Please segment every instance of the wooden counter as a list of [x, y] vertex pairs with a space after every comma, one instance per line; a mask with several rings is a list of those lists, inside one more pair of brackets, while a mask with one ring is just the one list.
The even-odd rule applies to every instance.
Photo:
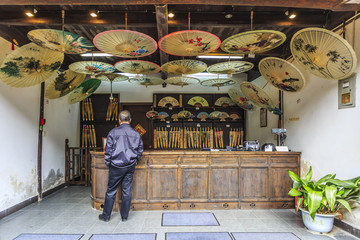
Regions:
[[[218, 152], [193, 151], [146, 151], [138, 162], [134, 176], [132, 192], [132, 209], [138, 210], [183, 209], [229, 209], [240, 208], [244, 209], [255, 208], [294, 208], [294, 199], [287, 195], [292, 186], [292, 181], [288, 175], [288, 169], [299, 174], [300, 166], [300, 153], [296, 152]], [[104, 152], [91, 152], [92, 156], [92, 208], [102, 209], [107, 185], [108, 169], [104, 163]], [[121, 200], [121, 191], [118, 191], [117, 199], [113, 210], [118, 211], [118, 204]]]

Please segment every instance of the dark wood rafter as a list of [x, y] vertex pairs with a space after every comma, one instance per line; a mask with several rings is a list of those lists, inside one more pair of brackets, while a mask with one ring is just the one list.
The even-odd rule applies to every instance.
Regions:
[[[167, 5], [157, 5], [156, 8], [156, 17], [157, 25], [158, 39], [160, 39], [163, 37], [168, 34], [168, 10]], [[160, 51], [160, 64], [162, 65], [168, 62], [168, 55], [162, 51]], [[165, 73], [162, 73], [162, 77], [165, 78], [167, 77]]]

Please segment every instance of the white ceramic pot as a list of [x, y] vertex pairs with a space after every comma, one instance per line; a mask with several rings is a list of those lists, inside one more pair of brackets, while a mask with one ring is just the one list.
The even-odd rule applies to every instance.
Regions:
[[302, 212], [302, 217], [304, 225], [310, 230], [316, 232], [323, 233], [327, 233], [331, 231], [333, 227], [334, 219], [337, 215], [335, 214], [315, 214], [315, 218], [313, 220], [309, 214], [309, 212], [301, 208], [300, 209]]

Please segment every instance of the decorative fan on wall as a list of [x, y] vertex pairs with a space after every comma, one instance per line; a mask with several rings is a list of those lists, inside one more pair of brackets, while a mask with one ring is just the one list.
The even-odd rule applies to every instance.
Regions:
[[196, 78], [190, 77], [176, 76], [178, 77], [172, 77], [165, 80], [166, 83], [172, 85], [179, 86], [183, 87], [184, 86], [195, 84], [201, 83], [200, 82], [200, 80]]
[[147, 87], [150, 86], [155, 85], [159, 85], [165, 82], [164, 81], [164, 80], [160, 78], [156, 77], [139, 77], [137, 78], [133, 78], [129, 79], [129, 82], [138, 85], [143, 85]]
[[282, 32], [271, 30], [256, 30], [254, 31], [250, 31], [237, 34], [225, 39], [221, 45], [221, 49], [225, 52], [233, 54], [246, 54], [253, 53], [253, 54], [266, 52], [279, 46], [286, 40], [286, 35]]
[[195, 96], [190, 99], [189, 98], [188, 104], [192, 106], [199, 107], [209, 107], [209, 103], [208, 102], [205, 98], [199, 96]]
[[195, 60], [174, 60], [176, 61], [171, 61], [166, 63], [161, 66], [162, 72], [173, 75], [181, 75], [194, 74], [202, 72], [206, 70], [207, 66], [207, 64], [201, 61]]
[[229, 61], [227, 62], [223, 62], [211, 65], [211, 66], [207, 68], [207, 72], [215, 74], [228, 74], [229, 78], [230, 77], [234, 74], [237, 74], [251, 70], [254, 66], [254, 64], [250, 62], [242, 61]]
[[216, 78], [218, 79], [213, 79], [205, 80], [201, 82], [201, 85], [209, 87], [217, 87], [219, 91], [221, 87], [233, 85], [236, 83], [235, 80], [228, 78]]
[[221, 97], [216, 100], [214, 105], [217, 106], [226, 107], [231, 106], [235, 106], [236, 104], [236, 103], [232, 101], [229, 97]]
[[45, 90], [45, 97], [49, 99], [55, 99], [66, 95], [78, 87], [84, 80], [86, 76], [87, 75], [83, 74], [75, 73], [69, 69], [61, 73], [58, 70], [58, 74], [56, 78], [48, 83], [47, 86]]
[[270, 57], [262, 59], [259, 63], [259, 70], [262, 76], [270, 83], [277, 88], [284, 91], [291, 92], [297, 92], [302, 90], [305, 85], [305, 79], [303, 75], [294, 65], [287, 61], [280, 58]]
[[295, 33], [290, 43], [290, 47], [292, 54], [296, 61], [313, 74], [319, 77], [328, 79], [337, 80], [345, 78], [351, 75], [355, 71], [357, 64], [357, 58], [355, 52], [348, 42], [337, 34], [325, 29], [319, 28], [305, 28]]
[[245, 110], [253, 110], [254, 108], [254, 106], [249, 99], [244, 96], [241, 92], [242, 91], [232, 88], [230, 90], [229, 88], [228, 94], [232, 100], [234, 102], [240, 107]]
[[154, 63], [148, 61], [136, 60], [127, 60], [123, 61], [120, 61], [114, 64], [115, 68], [122, 72], [133, 74], [153, 74], [158, 72], [161, 70], [160, 66]]
[[49, 49], [40, 47], [34, 43], [29, 43], [11, 52], [2, 63], [0, 67], [0, 79], [5, 83], [11, 86], [16, 87], [29, 87], [38, 84], [47, 80], [52, 79], [56, 77], [57, 71], [61, 66], [64, 59], [64, 54], [59, 52], [53, 51]]
[[93, 50], [94, 48], [93, 44], [85, 38], [76, 34], [64, 31], [51, 29], [37, 29], [28, 32], [28, 38], [33, 42], [42, 47], [68, 54], [80, 54], [88, 52]]
[[100, 74], [106, 74], [114, 72], [116, 70], [115, 67], [110, 64], [102, 62], [96, 61], [78, 61], [80, 62], [76, 62], [69, 65], [69, 69], [70, 69], [75, 72], [83, 74], [90, 74], [93, 76]]
[[159, 40], [159, 48], [164, 52], [171, 55], [182, 56], [196, 56], [208, 53], [214, 51], [220, 47], [221, 41], [217, 36], [211, 33], [203, 31], [197, 30], [185, 30], [183, 31], [174, 32], [165, 36]]
[[149, 55], [155, 52], [157, 48], [157, 44], [155, 40], [149, 36], [145, 34], [139, 32], [127, 30], [112, 30], [108, 31], [102, 32], [95, 36], [93, 41], [96, 48], [103, 52], [116, 56], [120, 57], [129, 58], [133, 58], [144, 57]]
[[100, 85], [101, 84], [101, 80], [93, 78], [84, 82], [77, 88], [73, 91], [71, 92], [68, 98], [68, 103], [73, 104], [81, 101], [93, 94]]
[[169, 96], [165, 97], [164, 97], [158, 102], [158, 106], [161, 107], [169, 107], [169, 106], [173, 107], [180, 106], [179, 102], [178, 101], [178, 100], [173, 97]]

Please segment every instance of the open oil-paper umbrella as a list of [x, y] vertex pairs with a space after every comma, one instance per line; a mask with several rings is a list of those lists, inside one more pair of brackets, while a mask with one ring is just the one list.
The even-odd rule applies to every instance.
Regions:
[[337, 34], [328, 30], [320, 28], [305, 28], [295, 33], [290, 43], [290, 47], [292, 54], [296, 61], [302, 65], [307, 70], [318, 77], [335, 80], [343, 79], [350, 76], [355, 71], [357, 64], [357, 57], [351, 45]]
[[120, 61], [114, 64], [115, 68], [122, 72], [133, 74], [141, 74], [145, 75], [148, 74], [153, 74], [158, 72], [161, 70], [160, 66], [154, 63], [148, 61], [138, 60], [127, 60], [123, 61]]
[[93, 44], [85, 38], [76, 34], [64, 31], [51, 29], [36, 29], [28, 32], [28, 38], [33, 42], [42, 47], [68, 54], [80, 54], [88, 52], [93, 50], [94, 48]]
[[180, 76], [176, 76], [178, 77], [172, 77], [165, 80], [166, 83], [172, 85], [179, 86], [183, 87], [184, 86], [195, 84], [201, 83], [200, 82], [200, 80], [196, 78], [190, 77]]
[[83, 74], [89, 74], [93, 76], [95, 76], [101, 74], [106, 74], [114, 72], [116, 70], [114, 66], [110, 64], [102, 62], [96, 61], [78, 61], [80, 62], [76, 62], [69, 65], [69, 69], [70, 69], [75, 72]]
[[201, 61], [195, 60], [174, 60], [176, 61], [171, 61], [166, 63], [161, 66], [162, 72], [172, 75], [181, 75], [194, 74], [202, 72], [206, 70], [207, 66], [207, 64]]
[[5, 83], [11, 86], [16, 87], [27, 87], [35, 85], [50, 79], [54, 78], [64, 59], [64, 54], [59, 52], [53, 51], [46, 48], [42, 48], [34, 43], [29, 43], [17, 49], [9, 54], [3, 62], [0, 67], [0, 79]]
[[218, 79], [213, 79], [205, 80], [201, 82], [201, 85], [209, 87], [217, 87], [219, 91], [221, 87], [233, 85], [236, 83], [235, 80], [228, 78], [216, 78]]
[[100, 75], [97, 77], [99, 80], [106, 81], [110, 81], [110, 96], [109, 98], [111, 102], [113, 99], [112, 90], [112, 86], [113, 82], [119, 82], [128, 80], [129, 78], [126, 76], [113, 73], [107, 73], [109, 74], [104, 74]]
[[171, 33], [165, 36], [159, 40], [159, 48], [164, 52], [171, 55], [182, 56], [196, 56], [208, 53], [214, 51], [220, 47], [221, 41], [217, 36], [211, 33], [203, 31], [197, 30], [185, 30]]
[[212, 65], [211, 66], [207, 68], [207, 72], [217, 74], [228, 74], [229, 78], [230, 77], [234, 74], [237, 74], [245, 72], [251, 70], [254, 66], [254, 64], [250, 62], [244, 61], [230, 61], [226, 62], [223, 62]]
[[101, 83], [101, 80], [93, 78], [82, 83], [82, 84], [69, 94], [68, 101], [68, 103], [73, 104], [81, 101], [88, 97], [93, 93], [94, 93]]
[[221, 45], [221, 49], [225, 52], [235, 54], [247, 54], [251, 53], [253, 54], [266, 52], [279, 46], [286, 40], [286, 35], [282, 32], [271, 30], [257, 30], [253, 31], [250, 31], [237, 34], [230, 37], [224, 40]]
[[243, 95], [240, 90], [232, 88], [230, 90], [229, 88], [228, 94], [233, 102], [234, 102], [240, 107], [245, 110], [252, 110], [254, 109], [254, 105], [252, 104], [250, 100]]
[[58, 73], [55, 79], [51, 80], [47, 85], [46, 89], [45, 90], [45, 97], [49, 99], [55, 99], [66, 95], [78, 87], [84, 80], [86, 76], [87, 75], [83, 74], [76, 73], [68, 69], [67, 71], [61, 72], [58, 71]]
[[155, 52], [157, 48], [157, 44], [155, 40], [149, 36], [145, 34], [139, 32], [127, 30], [112, 30], [108, 31], [102, 32], [96, 35], [93, 41], [95, 46], [101, 51], [115, 56], [127, 58], [135, 58], [147, 56]]
[[270, 83], [277, 88], [284, 91], [293, 92], [297, 92], [302, 90], [305, 85], [305, 79], [302, 73], [298, 69], [298, 68], [289, 62], [280, 58], [270, 57], [262, 59], [259, 63], [259, 69], [262, 76]]
[[155, 85], [159, 85], [165, 82], [164, 81], [164, 80], [160, 78], [156, 77], [140, 77], [136, 78], [133, 78], [129, 79], [129, 82], [135, 84], [139, 85], [143, 85], [147, 87], [150, 86]]

